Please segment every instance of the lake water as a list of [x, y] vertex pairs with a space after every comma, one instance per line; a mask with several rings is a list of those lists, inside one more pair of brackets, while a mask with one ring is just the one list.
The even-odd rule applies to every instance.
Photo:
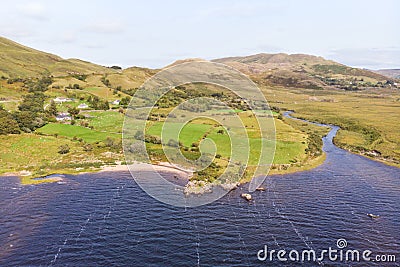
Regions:
[[[65, 184], [46, 184], [34, 186], [20, 186], [17, 178], [7, 177], [0, 179], [0, 266], [300, 266], [400, 266], [400, 170], [347, 152], [332, 145], [332, 137], [338, 129], [334, 128], [324, 140], [324, 149], [327, 153], [327, 159], [324, 164], [310, 171], [286, 175], [268, 176], [264, 184], [266, 191], [258, 191], [253, 194], [254, 202], [248, 202], [239, 197], [245, 189], [240, 188], [211, 204], [195, 208], [177, 208], [161, 203], [146, 195], [136, 184], [128, 172], [88, 174], [73, 176], [65, 175]], [[299, 262], [261, 261], [257, 260], [257, 252], [267, 245], [269, 249], [301, 250], [308, 249], [321, 250], [335, 247], [338, 238], [347, 239], [347, 249], [371, 250], [374, 254], [393, 254], [397, 256], [397, 263], [360, 263], [340, 261]], [[380, 218], [372, 219], [366, 213], [379, 214]]]

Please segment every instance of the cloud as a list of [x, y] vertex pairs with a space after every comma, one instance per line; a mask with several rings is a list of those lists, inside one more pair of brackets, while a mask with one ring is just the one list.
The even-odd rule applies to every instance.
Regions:
[[17, 6], [17, 8], [20, 12], [21, 13], [26, 16], [37, 20], [44, 20], [48, 19], [46, 12], [45, 6], [41, 3], [37, 2], [27, 2], [29, 3], [22, 4]]
[[98, 21], [90, 23], [85, 29], [87, 31], [95, 33], [106, 34], [111, 34], [120, 33], [124, 31], [125, 30], [122, 22], [113, 20], [114, 21]]
[[12, 23], [1, 24], [0, 22], [0, 36], [4, 36], [14, 39], [12, 38], [18, 39], [32, 37], [36, 35], [36, 31], [31, 28], [26, 27], [26, 25], [23, 25], [19, 23], [15, 23], [11, 24]]
[[393, 68], [400, 68], [400, 47], [393, 47], [391, 48], [376, 48], [344, 49], [332, 50], [327, 56], [341, 63], [352, 66], [372, 69]]

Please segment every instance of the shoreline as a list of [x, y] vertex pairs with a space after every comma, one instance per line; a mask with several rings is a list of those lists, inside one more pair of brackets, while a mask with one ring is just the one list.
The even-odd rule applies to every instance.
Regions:
[[[112, 165], [103, 165], [99, 167], [91, 167], [87, 169], [79, 169], [71, 170], [67, 169], [63, 170], [54, 170], [42, 175], [36, 175], [31, 171], [26, 170], [7, 172], [0, 175], [0, 177], [16, 177], [20, 179], [21, 185], [31, 185], [45, 183], [61, 182], [63, 179], [62, 175], [78, 175], [90, 173], [117, 172], [130, 172], [128, 166], [119, 161]], [[141, 163], [135, 163], [130, 165], [135, 165], [138, 171], [155, 171], [174, 175], [174, 178], [181, 180], [185, 180], [188, 182], [193, 175], [193, 171], [182, 168], [183, 167], [176, 166], [168, 162], [158, 162], [153, 164]], [[303, 166], [290, 166], [286, 169], [270, 169], [267, 175], [276, 176], [291, 174], [312, 170], [322, 165], [325, 161], [326, 157], [325, 151], [322, 155], [316, 158], [308, 159]], [[357, 153], [341, 147], [333, 143], [333, 145], [348, 152], [385, 165], [400, 168], [394, 164], [390, 164], [378, 158], [373, 158], [361, 153]], [[238, 182], [240, 186], [251, 181], [252, 180], [247, 178]]]
[[[2, 173], [0, 177], [17, 177], [20, 181], [21, 185], [32, 185], [44, 183], [50, 183], [59, 182], [63, 181], [63, 175], [79, 175], [93, 173], [118, 172], [130, 172], [128, 165], [119, 163], [112, 165], [103, 165], [99, 168], [93, 169], [65, 170], [54, 170], [42, 175], [36, 175], [32, 173], [32, 171], [25, 170]], [[155, 171], [159, 172], [173, 175], [176, 179], [189, 181], [193, 175], [192, 171], [178, 167], [168, 162], [160, 162], [156, 164], [138, 163], [131, 164], [131, 166], [134, 166], [136, 171]]]
[[[193, 176], [193, 172], [189, 170], [181, 168], [178, 167], [168, 162], [160, 162], [156, 164], [140, 163], [135, 163], [128, 165], [135, 168], [135, 171], [154, 171], [168, 173], [173, 174], [176, 176], [183, 178], [189, 179]], [[130, 173], [130, 168], [125, 164], [118, 164], [116, 165], [105, 165], [101, 167], [101, 170], [95, 173], [110, 172], [129, 171]]]

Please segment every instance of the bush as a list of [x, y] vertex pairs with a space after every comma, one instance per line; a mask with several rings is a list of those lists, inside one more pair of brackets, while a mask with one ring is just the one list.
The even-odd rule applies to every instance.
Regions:
[[191, 146], [194, 147], [198, 147], [199, 145], [199, 143], [195, 142], [194, 143], [193, 142]]
[[109, 137], [107, 137], [107, 138], [104, 142], [105, 146], [113, 149], [118, 149], [122, 148], [122, 143], [117, 140], [115, 140]]
[[66, 154], [70, 152], [70, 147], [66, 144], [67, 145], [62, 145], [58, 147], [58, 153], [61, 154]]
[[86, 152], [92, 151], [93, 149], [92, 145], [90, 144], [84, 144], [83, 146], [83, 150]]
[[149, 135], [145, 135], [145, 142], [150, 143], [157, 144], [161, 144], [161, 139], [157, 136]]
[[179, 145], [180, 145], [178, 141], [171, 139], [170, 139], [167, 144], [168, 146], [173, 147], [179, 147]]

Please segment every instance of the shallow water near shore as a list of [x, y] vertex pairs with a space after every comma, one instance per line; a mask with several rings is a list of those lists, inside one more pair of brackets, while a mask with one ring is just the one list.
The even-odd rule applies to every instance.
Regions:
[[[310, 171], [284, 175], [268, 176], [264, 183], [265, 191], [257, 191], [252, 194], [255, 201], [247, 202], [239, 196], [246, 191], [246, 184], [215, 202], [196, 208], [177, 208], [158, 202], [144, 193], [127, 172], [108, 172], [65, 176], [62, 185], [57, 183], [27, 186], [20, 186], [18, 178], [6, 177], [0, 179], [0, 266], [267, 266], [299, 266], [298, 262], [261, 261], [257, 260], [257, 252], [267, 245], [270, 250], [313, 249], [318, 251], [336, 247], [337, 238], [347, 239], [347, 249], [371, 250], [374, 254], [395, 254], [398, 263], [349, 262], [339, 261], [303, 262], [302, 266], [400, 266], [400, 170], [339, 149], [332, 144], [332, 138], [338, 129], [334, 127], [324, 140], [324, 151], [328, 154], [325, 163]], [[376, 219], [371, 219], [366, 213], [381, 215]]]

